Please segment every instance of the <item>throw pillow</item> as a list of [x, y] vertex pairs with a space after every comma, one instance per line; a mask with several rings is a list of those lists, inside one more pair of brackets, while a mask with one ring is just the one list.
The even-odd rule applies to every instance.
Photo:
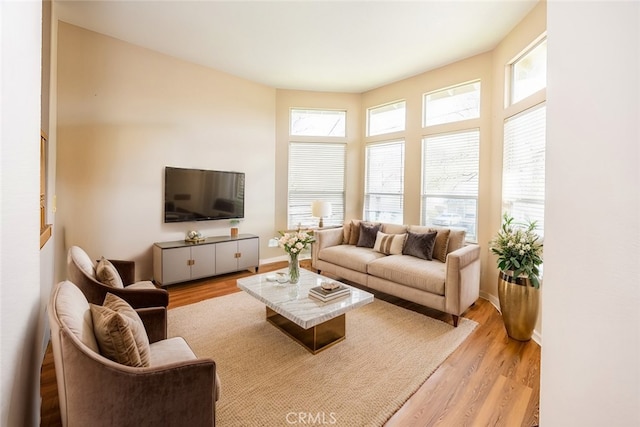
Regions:
[[433, 232], [423, 233], [419, 233], [407, 232], [407, 237], [402, 252], [403, 254], [412, 256], [427, 260], [432, 260], [437, 233], [434, 230]]
[[345, 222], [343, 225], [343, 239], [342, 243], [345, 244], [349, 244], [350, 237], [351, 231], [351, 222]]
[[108, 293], [102, 306], [92, 304], [90, 305], [96, 339], [102, 355], [116, 362], [133, 367], [147, 367], [150, 363], [150, 350], [148, 337], [144, 325], [136, 311], [125, 301], [118, 296]]
[[96, 267], [96, 276], [100, 282], [108, 286], [115, 288], [124, 288], [124, 284], [117, 270], [113, 264], [108, 260], [101, 256], [101, 259], [98, 263]]
[[398, 255], [402, 254], [405, 240], [407, 234], [388, 234], [378, 231], [373, 250], [388, 255]]
[[433, 253], [433, 258], [437, 259], [442, 262], [446, 262], [447, 251], [448, 247], [449, 236], [451, 231], [450, 229], [430, 229], [431, 232], [437, 232]]
[[381, 227], [381, 224], [373, 224], [361, 222], [360, 225], [360, 233], [356, 246], [361, 247], [373, 248], [376, 240], [377, 234]]
[[353, 245], [357, 245], [359, 239], [360, 231], [360, 220], [352, 220], [351, 223], [349, 239], [348, 244]]

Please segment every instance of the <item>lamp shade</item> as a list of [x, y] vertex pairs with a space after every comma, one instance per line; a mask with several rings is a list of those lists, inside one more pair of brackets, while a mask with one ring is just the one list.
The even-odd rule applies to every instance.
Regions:
[[332, 208], [331, 203], [326, 201], [317, 200], [312, 202], [312, 216], [321, 218], [330, 216], [332, 213]]

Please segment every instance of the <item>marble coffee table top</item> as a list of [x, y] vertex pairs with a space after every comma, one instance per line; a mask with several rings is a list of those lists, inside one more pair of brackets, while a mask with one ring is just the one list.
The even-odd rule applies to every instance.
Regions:
[[238, 287], [263, 303], [268, 307], [305, 329], [310, 328], [345, 313], [350, 310], [373, 302], [374, 298], [371, 293], [340, 283], [351, 290], [350, 295], [327, 302], [322, 302], [307, 296], [310, 289], [320, 285], [322, 281], [333, 280], [305, 269], [300, 269], [300, 279], [297, 284], [283, 283], [267, 280], [280, 273], [287, 273], [287, 269], [255, 275], [236, 280]]

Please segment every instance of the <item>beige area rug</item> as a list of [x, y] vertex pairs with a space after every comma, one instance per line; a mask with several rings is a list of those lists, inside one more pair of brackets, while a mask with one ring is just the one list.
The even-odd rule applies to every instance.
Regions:
[[247, 294], [241, 292], [169, 310], [168, 315], [169, 336], [183, 336], [198, 356], [214, 358], [221, 383], [221, 396], [216, 407], [217, 426], [289, 426], [293, 425], [382, 426], [453, 351], [461, 344], [478, 324], [462, 317], [457, 328], [445, 323], [380, 300], [346, 313], [346, 339], [321, 353], [313, 355], [265, 320], [265, 306]]

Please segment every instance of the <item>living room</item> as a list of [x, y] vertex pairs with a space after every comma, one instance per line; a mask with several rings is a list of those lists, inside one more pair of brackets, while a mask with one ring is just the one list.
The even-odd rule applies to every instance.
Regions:
[[[363, 118], [366, 108], [398, 99], [407, 99], [407, 114], [419, 114], [420, 97], [424, 92], [479, 78], [490, 82], [492, 97], [478, 125], [488, 132], [482, 146], [478, 241], [484, 247], [482, 289], [486, 295], [495, 295], [496, 272], [485, 245], [500, 222], [500, 173], [496, 145], [500, 141], [503, 64], [546, 30], [557, 38], [550, 44], [549, 121], [548, 194], [546, 230], [545, 285], [550, 288], [543, 300], [544, 343], [541, 418], [550, 425], [561, 425], [563, 420], [594, 426], [597, 416], [579, 414], [578, 405], [601, 407], [605, 413], [617, 409], [619, 423], [638, 421], [628, 396], [637, 392], [637, 367], [609, 371], [616, 387], [600, 382], [592, 397], [571, 397], [571, 404], [564, 406], [554, 397], [584, 387], [576, 371], [605, 358], [602, 350], [585, 354], [586, 340], [603, 340], [612, 349], [619, 346], [620, 333], [601, 333], [603, 324], [623, 321], [633, 326], [636, 339], [616, 354], [618, 366], [638, 359], [637, 314], [629, 302], [639, 298], [631, 283], [637, 276], [636, 270], [618, 271], [616, 260], [569, 252], [561, 245], [586, 243], [592, 240], [575, 234], [610, 224], [610, 211], [581, 212], [580, 222], [569, 228], [575, 217], [571, 203], [600, 196], [619, 207], [606, 188], [592, 181], [593, 165], [603, 161], [620, 164], [609, 178], [611, 184], [632, 190], [637, 182], [637, 146], [629, 135], [637, 136], [637, 124], [630, 122], [616, 128], [605, 143], [585, 130], [576, 135], [566, 122], [583, 121], [578, 114], [567, 116], [565, 109], [582, 109], [584, 116], [594, 112], [591, 97], [581, 104], [563, 90], [584, 90], [570, 84], [574, 78], [564, 57], [570, 50], [582, 62], [591, 50], [574, 45], [574, 38], [563, 34], [560, 28], [579, 14], [568, 6], [542, 4], [496, 50], [362, 94], [279, 90], [172, 58], [64, 23], [58, 23], [57, 84], [51, 87], [58, 106], [49, 115], [57, 127], [50, 135], [57, 144], [57, 164], [53, 166], [56, 200], [53, 247], [43, 249], [55, 259], [56, 281], [64, 270], [65, 245], [80, 244], [92, 254], [136, 259], [140, 277], [151, 277], [151, 246], [154, 241], [184, 238], [184, 226], [161, 224], [162, 167], [166, 165], [202, 166], [247, 172], [247, 205], [259, 207], [257, 214], [248, 215], [240, 229], [262, 236], [261, 259], [277, 258], [281, 253], [265, 246], [267, 238], [286, 226], [286, 171], [288, 136], [288, 112], [290, 107], [347, 109], [349, 155], [345, 218], [358, 218], [362, 209], [362, 140]], [[54, 273], [40, 271], [49, 283], [40, 285], [42, 278], [27, 276], [25, 289], [16, 290], [9, 284], [25, 280], [23, 268], [17, 270], [3, 251], [3, 322], [16, 314], [12, 302], [24, 308], [22, 328], [9, 337], [40, 343], [42, 338], [24, 330], [38, 330], [41, 316], [40, 301], [47, 298]], [[15, 362], [3, 368], [3, 394], [20, 401], [20, 415], [9, 409], [7, 396], [3, 402], [3, 420], [14, 420], [30, 411], [26, 396], [31, 396], [33, 368], [15, 368]], [[611, 303], [622, 307], [615, 319], [589, 318], [571, 302], [576, 289], [582, 289], [582, 306], [597, 305], [603, 296], [598, 284], [608, 271], [617, 279]], [[638, 23], [623, 5], [613, 9], [594, 5], [580, 11], [585, 23], [580, 36], [591, 42], [589, 25], [607, 16], [616, 27], [630, 29]], [[405, 184], [405, 223], [419, 223], [419, 168], [407, 162], [407, 174], [418, 178]], [[573, 269], [565, 270], [567, 260], [585, 266], [596, 261], [603, 271], [582, 279], [570, 289], [563, 282], [569, 273], [583, 275]], [[637, 194], [620, 214], [637, 237]], [[584, 150], [578, 163], [570, 162], [574, 179], [566, 176], [567, 161], [574, 158], [570, 148], [582, 147], [584, 140], [603, 150]], [[635, 97], [605, 117], [616, 122], [638, 108]], [[19, 238], [14, 256], [24, 255], [28, 265], [48, 265], [27, 251]], [[407, 141], [420, 139], [419, 119], [408, 117]], [[228, 224], [215, 224], [201, 230], [209, 235], [228, 233]], [[637, 90], [637, 69], [630, 67], [621, 77]], [[3, 345], [2, 355], [14, 360], [23, 347]], [[588, 323], [575, 341], [566, 336], [579, 321]], [[618, 49], [603, 50], [602, 55], [631, 63]], [[609, 34], [595, 46], [622, 45], [613, 34]], [[2, 178], [22, 181], [23, 173], [7, 170]], [[6, 382], [4, 373], [18, 371], [19, 384]], [[622, 255], [637, 266], [637, 247]], [[603, 69], [588, 71], [584, 83], [601, 76]], [[637, 57], [637, 38], [628, 37], [629, 49]], [[2, 235], [9, 242], [24, 226]], [[576, 182], [589, 182], [589, 189], [574, 188]], [[608, 149], [612, 140], [621, 145], [616, 151]], [[552, 108], [551, 93], [558, 93], [557, 104]], [[569, 348], [572, 361], [561, 354]], [[25, 180], [28, 195], [33, 183]], [[600, 103], [611, 103], [602, 93]], [[635, 386], [622, 378], [636, 379]], [[568, 198], [567, 189], [578, 195]], [[18, 154], [30, 155], [33, 148]], [[638, 6], [627, 5], [635, 13]]]

